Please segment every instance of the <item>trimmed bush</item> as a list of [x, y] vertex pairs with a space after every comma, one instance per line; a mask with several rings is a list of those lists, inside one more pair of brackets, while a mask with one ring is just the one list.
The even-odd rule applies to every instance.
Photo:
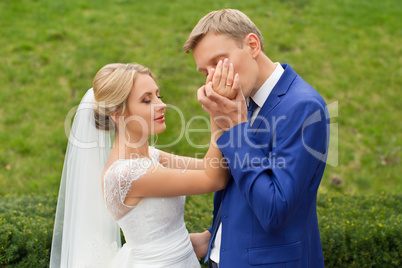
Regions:
[[[384, 194], [377, 196], [323, 195], [319, 197], [317, 208], [325, 263], [327, 267], [400, 267], [402, 263], [402, 228], [401, 224], [402, 200], [402, 194]], [[42, 196], [16, 196], [0, 197], [0, 267], [48, 267], [49, 262], [55, 210], [57, 199], [56, 195], [47, 194]], [[212, 217], [212, 194], [201, 196], [188, 196], [185, 213], [186, 224], [190, 232], [198, 232], [203, 231], [210, 225]]]
[[402, 263], [402, 225], [401, 220], [402, 204], [402, 194], [397, 194], [391, 195], [387, 194], [383, 194], [378, 196], [352, 196], [348, 195], [320, 196], [317, 207], [317, 211], [319, 218], [320, 233], [326, 267], [401, 267]]
[[42, 196], [35, 195], [18, 197], [14, 196], [4, 197], [0, 197], [0, 265], [7, 267], [48, 267], [49, 263], [55, 211], [58, 196], [47, 194]]

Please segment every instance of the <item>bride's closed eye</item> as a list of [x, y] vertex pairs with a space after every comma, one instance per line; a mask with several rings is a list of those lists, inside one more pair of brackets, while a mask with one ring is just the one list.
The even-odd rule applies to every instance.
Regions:
[[[149, 98], [145, 99], [144, 98], [143, 103], [149, 104], [150, 102], [151, 104], [151, 99]], [[162, 96], [157, 96], [157, 98], [161, 99], [164, 97]]]

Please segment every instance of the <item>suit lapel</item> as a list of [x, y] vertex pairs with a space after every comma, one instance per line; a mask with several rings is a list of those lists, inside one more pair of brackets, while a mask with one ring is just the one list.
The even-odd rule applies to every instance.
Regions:
[[286, 94], [290, 86], [296, 77], [297, 75], [293, 70], [288, 64], [283, 64], [284, 72], [279, 80], [268, 97], [261, 109], [252, 126], [254, 134], [264, 121], [266, 121], [269, 114], [280, 102], [282, 96]]

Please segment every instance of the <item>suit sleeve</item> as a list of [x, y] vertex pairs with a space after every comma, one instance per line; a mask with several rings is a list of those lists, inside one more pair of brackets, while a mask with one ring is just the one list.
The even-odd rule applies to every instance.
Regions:
[[264, 131], [263, 135], [254, 132], [248, 123], [242, 123], [232, 128], [222, 135], [218, 141], [218, 145], [222, 152], [229, 166], [236, 185], [247, 201], [252, 210], [266, 231], [276, 230], [285, 224], [290, 219], [298, 204], [308, 191], [309, 186], [316, 179], [321, 180], [321, 175], [315, 176], [319, 166], [325, 165], [327, 149], [327, 138], [328, 126], [324, 108], [320, 103], [309, 101], [298, 101], [285, 109], [278, 109], [273, 117], [268, 120], [264, 127], [260, 127], [257, 131]]

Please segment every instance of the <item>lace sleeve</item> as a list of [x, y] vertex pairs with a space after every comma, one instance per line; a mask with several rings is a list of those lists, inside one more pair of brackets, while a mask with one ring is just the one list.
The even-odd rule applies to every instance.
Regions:
[[130, 191], [132, 183], [141, 177], [145, 174], [152, 163], [151, 159], [142, 158], [140, 159], [125, 159], [116, 161], [109, 169], [106, 173], [104, 179], [104, 193], [106, 205], [108, 209], [114, 218], [118, 219], [125, 215], [128, 211], [132, 209], [133, 207], [128, 206], [124, 203], [128, 192]]

